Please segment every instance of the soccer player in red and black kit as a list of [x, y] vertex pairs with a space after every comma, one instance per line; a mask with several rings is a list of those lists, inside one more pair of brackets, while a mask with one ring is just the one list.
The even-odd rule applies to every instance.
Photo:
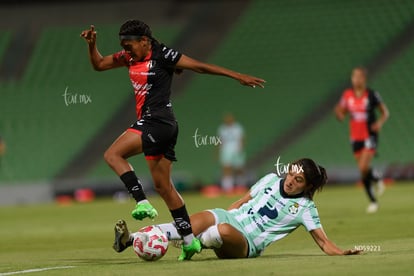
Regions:
[[178, 133], [178, 125], [173, 112], [170, 100], [172, 78], [175, 72], [187, 69], [200, 73], [204, 73], [229, 77], [238, 81], [243, 85], [254, 87], [258, 86], [262, 88], [265, 81], [259, 78], [235, 72], [225, 68], [195, 60], [168, 47], [154, 39], [148, 25], [138, 20], [129, 20], [122, 25], [119, 32], [119, 40], [123, 50], [111, 55], [102, 56], [96, 46], [96, 32], [93, 26], [81, 33], [88, 45], [89, 58], [94, 69], [100, 71], [121, 67], [127, 67], [135, 94], [137, 121], [114, 141], [105, 153], [104, 157], [109, 166], [116, 172], [130, 193], [137, 203], [131, 215], [136, 219], [141, 220], [147, 217], [153, 219], [159, 214], [148, 201], [141, 184], [127, 158], [139, 154], [144, 153], [156, 190], [164, 200], [170, 211], [178, 231], [183, 237], [184, 242], [179, 260], [188, 260], [196, 253], [201, 251], [200, 241], [194, 237], [188, 214], [183, 199], [176, 190], [171, 180], [172, 161], [177, 161], [174, 150]]
[[[375, 213], [378, 209], [377, 199], [373, 192], [372, 185], [374, 181], [378, 183], [378, 194], [382, 193], [384, 188], [382, 181], [378, 175], [373, 170], [371, 166], [372, 159], [375, 156], [378, 144], [378, 135], [383, 125], [389, 117], [389, 112], [387, 107], [380, 97], [378, 93], [367, 87], [367, 70], [362, 67], [357, 67], [353, 69], [351, 77], [352, 87], [344, 91], [339, 103], [335, 106], [335, 114], [338, 120], [343, 121], [348, 112], [350, 116], [350, 136], [353, 152], [359, 168], [363, 184], [370, 201], [367, 211], [369, 213]], [[376, 113], [378, 109], [380, 113], [379, 119], [376, 118]]]

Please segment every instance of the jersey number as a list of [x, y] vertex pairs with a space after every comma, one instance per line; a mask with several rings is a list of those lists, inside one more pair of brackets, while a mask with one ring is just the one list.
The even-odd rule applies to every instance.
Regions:
[[[275, 206], [272, 210], [269, 206], [265, 205], [258, 210], [258, 214], [262, 217], [266, 216], [267, 217], [270, 219], [276, 219], [278, 215], [278, 212]], [[251, 207], [248, 212], [249, 214], [253, 214], [253, 210]]]

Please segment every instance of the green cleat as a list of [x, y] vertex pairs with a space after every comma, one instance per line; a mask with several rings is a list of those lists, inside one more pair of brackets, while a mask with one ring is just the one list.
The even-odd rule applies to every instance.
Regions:
[[202, 249], [202, 246], [200, 240], [196, 238], [194, 238], [191, 243], [190, 245], [182, 245], [182, 251], [179, 257], [178, 258], [179, 261], [190, 260], [195, 253], [200, 253]]
[[131, 213], [133, 218], [137, 220], [142, 220], [147, 217], [153, 220], [158, 216], [158, 213], [156, 209], [149, 203], [137, 203], [136, 207], [135, 208]]
[[123, 251], [127, 248], [132, 245], [133, 241], [133, 240], [127, 227], [127, 223], [123, 220], [119, 220], [116, 224], [114, 228], [115, 236], [115, 238], [113, 246], [112, 246], [115, 251], [119, 253]]

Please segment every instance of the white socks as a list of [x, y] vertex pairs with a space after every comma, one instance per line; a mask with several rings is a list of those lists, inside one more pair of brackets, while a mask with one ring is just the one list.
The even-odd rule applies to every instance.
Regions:
[[178, 232], [175, 226], [171, 223], [168, 223], [164, 224], [160, 224], [156, 226], [160, 227], [163, 232], [166, 233], [167, 236], [169, 240], [181, 240], [182, 238], [182, 237]]
[[148, 203], [150, 202], [146, 199], [142, 200], [136, 203], [140, 204], [147, 203]]
[[221, 248], [223, 241], [221, 237], [218, 229], [218, 225], [213, 225], [199, 235], [199, 238], [204, 247], [209, 248]]
[[190, 245], [195, 237], [194, 236], [193, 234], [188, 234], [190, 235], [183, 236], [183, 239], [184, 245]]
[[[218, 225], [213, 225], [199, 235], [198, 237], [203, 245], [207, 248], [219, 248], [222, 246], [223, 242], [218, 229]], [[167, 236], [169, 240], [179, 240], [183, 239], [185, 244], [191, 244], [192, 240], [195, 237], [192, 235], [190, 235], [183, 237], [180, 235], [175, 227], [172, 223], [163, 224], [157, 225]]]

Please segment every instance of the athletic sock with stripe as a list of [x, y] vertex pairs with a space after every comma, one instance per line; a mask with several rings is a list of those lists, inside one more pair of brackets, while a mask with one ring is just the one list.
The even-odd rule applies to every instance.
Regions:
[[120, 178], [125, 185], [128, 191], [131, 195], [136, 201], [137, 203], [141, 202], [146, 201], [146, 196], [143, 190], [143, 189], [142, 185], [140, 181], [137, 177], [134, 171], [130, 171], [121, 175]]

